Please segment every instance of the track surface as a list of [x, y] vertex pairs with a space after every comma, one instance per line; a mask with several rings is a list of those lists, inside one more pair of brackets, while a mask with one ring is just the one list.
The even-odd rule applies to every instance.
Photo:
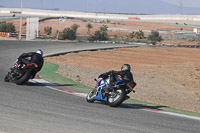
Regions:
[[114, 44], [105, 44], [69, 43], [48, 42], [6, 41], [0, 41], [0, 107], [0, 133], [67, 133], [65, 132], [74, 133], [80, 133], [84, 132], [91, 133], [105, 132], [114, 133], [133, 133], [137, 132], [142, 133], [150, 132], [155, 133], [200, 133], [200, 121], [192, 119], [168, 115], [149, 111], [141, 110], [141, 108], [134, 108], [122, 105], [120, 108], [111, 108], [106, 105], [98, 103], [91, 104], [86, 102], [85, 98], [72, 95], [53, 90], [50, 89], [39, 84], [29, 83], [26, 85], [18, 86], [12, 83], [7, 83], [3, 81], [3, 79], [10, 67], [11, 67], [17, 56], [24, 52], [34, 51], [38, 48], [43, 49], [46, 55], [61, 52], [84, 49], [89, 49], [97, 47], [111, 47], [116, 45]]

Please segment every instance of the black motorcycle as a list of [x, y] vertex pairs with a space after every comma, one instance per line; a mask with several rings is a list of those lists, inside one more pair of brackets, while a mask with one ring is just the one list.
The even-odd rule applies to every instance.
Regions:
[[35, 76], [35, 75], [37, 72], [38, 65], [35, 63], [26, 64], [22, 64], [18, 63], [18, 61], [12, 66], [14, 67], [10, 68], [10, 72], [7, 72], [9, 73], [5, 76], [4, 81], [7, 82], [12, 82], [18, 84], [16, 85], [21, 85], [28, 81], [29, 79], [33, 79]]

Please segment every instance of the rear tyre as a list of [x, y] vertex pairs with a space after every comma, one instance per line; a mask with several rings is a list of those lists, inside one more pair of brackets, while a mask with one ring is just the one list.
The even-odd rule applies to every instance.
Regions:
[[87, 102], [92, 103], [95, 101], [96, 91], [96, 89], [93, 89], [93, 90], [89, 92], [86, 98]]
[[31, 73], [30, 71], [26, 71], [23, 76], [20, 77], [22, 78], [17, 79], [16, 82], [17, 85], [21, 85], [28, 81]]
[[124, 89], [120, 88], [116, 90], [115, 91], [115, 92], [108, 97], [108, 103], [110, 107], [116, 107], [120, 105], [124, 100], [126, 96], [126, 93]]

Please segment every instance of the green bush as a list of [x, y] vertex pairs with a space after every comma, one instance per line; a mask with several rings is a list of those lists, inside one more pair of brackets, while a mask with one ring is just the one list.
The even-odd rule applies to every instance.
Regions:
[[46, 26], [48, 27], [44, 27], [44, 32], [45, 34], [50, 35], [52, 34], [52, 27]]
[[71, 27], [71, 29], [75, 32], [77, 32], [77, 30], [80, 26], [77, 24], [73, 24]]
[[66, 28], [63, 30], [62, 39], [64, 39], [75, 40], [76, 38], [76, 32], [70, 28]]
[[107, 28], [109, 28], [105, 25], [104, 25], [99, 28], [101, 29], [97, 31], [93, 34], [95, 35], [92, 35], [89, 37], [88, 38], [89, 41], [98, 41], [96, 40], [101, 41], [107, 41], [109, 38], [107, 32]]
[[65, 28], [63, 31], [61, 39], [66, 40], [64, 39], [72, 40], [76, 40], [77, 36], [77, 32], [76, 34], [78, 28], [81, 27], [79, 25], [75, 24], [73, 25], [69, 28]]
[[160, 42], [162, 40], [161, 36], [160, 36], [158, 31], [156, 31], [152, 30], [150, 35], [148, 36], [148, 40], [150, 40], [152, 44], [154, 44], [155, 45], [158, 40]]
[[138, 39], [143, 39], [144, 37], [144, 32], [141, 30], [137, 31], [139, 32], [135, 32], [135, 37]]
[[16, 32], [15, 25], [12, 23], [1, 22], [0, 25], [0, 32], [6, 32], [15, 33]]
[[135, 32], [131, 32], [128, 36], [129, 38], [133, 39], [135, 36]]

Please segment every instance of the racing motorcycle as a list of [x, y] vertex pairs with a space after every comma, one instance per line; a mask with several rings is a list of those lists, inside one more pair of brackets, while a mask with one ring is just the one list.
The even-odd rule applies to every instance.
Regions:
[[131, 92], [135, 92], [135, 90], [133, 89], [136, 85], [137, 84], [133, 81], [129, 82], [130, 83], [126, 83], [122, 80], [119, 80], [114, 83], [114, 86], [110, 87], [110, 80], [109, 76], [108, 78], [104, 80], [104, 79], [100, 77], [101, 78], [95, 79], [96, 83], [95, 89], [89, 92], [86, 98], [87, 102], [92, 103], [96, 100], [101, 101], [107, 102], [110, 107], [116, 107], [120, 105], [123, 101], [129, 98], [127, 95], [128, 94]]
[[29, 79], [33, 79], [37, 71], [37, 69], [38, 65], [35, 63], [26, 64], [22, 64], [18, 63], [18, 59], [14, 64], [12, 68], [10, 68], [10, 72], [7, 72], [9, 73], [5, 76], [4, 81], [7, 82], [12, 82], [18, 84], [16, 85], [21, 85], [28, 81]]

